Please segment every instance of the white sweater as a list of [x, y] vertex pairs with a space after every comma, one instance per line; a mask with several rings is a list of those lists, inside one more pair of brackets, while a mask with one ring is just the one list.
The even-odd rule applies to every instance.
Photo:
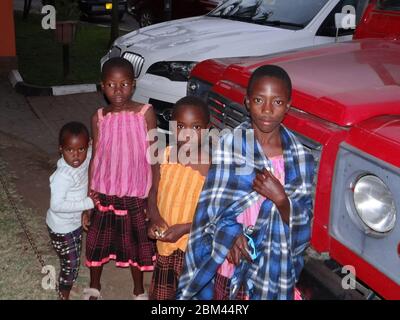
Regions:
[[87, 157], [80, 167], [74, 168], [68, 165], [62, 157], [57, 161], [57, 169], [50, 177], [50, 186], [51, 192], [50, 207], [47, 212], [46, 223], [53, 232], [62, 234], [72, 232], [81, 226], [81, 217], [82, 211], [94, 208], [94, 204], [91, 198], [87, 196], [88, 188], [88, 169], [91, 156], [91, 148], [89, 148]]

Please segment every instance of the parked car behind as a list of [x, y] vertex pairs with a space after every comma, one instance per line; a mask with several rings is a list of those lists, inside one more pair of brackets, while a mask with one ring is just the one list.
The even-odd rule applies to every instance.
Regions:
[[[79, 0], [79, 5], [80, 9], [85, 16], [89, 17], [105, 15], [111, 15], [112, 11], [112, 0]], [[121, 20], [126, 10], [127, 4], [127, 0], [119, 0], [118, 5], [119, 19]]]
[[[165, 0], [128, 0], [128, 12], [132, 13], [132, 14], [138, 22], [141, 27], [145, 27], [155, 23], [165, 21], [166, 20], [165, 4]], [[221, 0], [170, 0], [171, 4], [171, 19], [177, 19], [202, 15], [206, 14], [216, 7]]]
[[336, 33], [335, 14], [342, 12], [346, 5], [352, 5], [358, 20], [360, 17], [368, 0], [282, 0], [278, 1], [262, 0], [226, 0], [207, 15], [165, 22], [136, 30], [117, 39], [108, 53], [101, 59], [101, 63], [114, 56], [121, 56], [127, 59], [133, 64], [137, 79], [137, 85], [133, 99], [143, 103], [151, 103], [159, 116], [160, 124], [165, 117], [165, 110], [171, 107], [177, 100], [185, 95], [187, 83], [190, 72], [197, 62], [210, 58], [216, 58], [236, 56], [254, 56], [273, 53], [337, 41], [351, 40], [354, 29], [340, 29]]

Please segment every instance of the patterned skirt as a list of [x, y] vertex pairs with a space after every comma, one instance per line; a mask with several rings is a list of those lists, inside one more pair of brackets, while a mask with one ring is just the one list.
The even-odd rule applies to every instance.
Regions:
[[[230, 279], [222, 275], [217, 272], [215, 278], [214, 291], [214, 295], [213, 300], [229, 300], [230, 286]], [[238, 292], [235, 300], [248, 300], [248, 299], [245, 294], [243, 287], [241, 287]]]
[[157, 255], [157, 258], [153, 274], [150, 291], [150, 300], [175, 300], [178, 283], [183, 267], [185, 253], [177, 248], [170, 256], [165, 256]]
[[[221, 274], [217, 273], [215, 278], [214, 295], [213, 299], [216, 300], [229, 300], [230, 279], [221, 275]], [[248, 298], [245, 294], [243, 288], [244, 287], [240, 288], [236, 297], [236, 300], [248, 300]], [[294, 296], [294, 300], [304, 300], [304, 299], [299, 289], [295, 288]]]
[[116, 266], [121, 267], [135, 266], [142, 271], [152, 271], [155, 258], [155, 241], [148, 238], [144, 211], [146, 200], [134, 197], [118, 197], [99, 194], [99, 198], [100, 202], [93, 211], [91, 218], [91, 224], [87, 235], [86, 248], [86, 266], [91, 267], [96, 267], [101, 266], [106, 263], [111, 259], [116, 260]]

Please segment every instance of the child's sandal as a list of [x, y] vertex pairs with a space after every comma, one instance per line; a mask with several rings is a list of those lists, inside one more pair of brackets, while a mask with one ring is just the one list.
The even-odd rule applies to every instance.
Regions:
[[149, 297], [147, 292], [145, 291], [144, 293], [137, 295], [133, 294], [133, 300], [149, 300]]
[[101, 300], [102, 298], [102, 297], [99, 290], [94, 288], [85, 288], [83, 291], [83, 299], [86, 300]]

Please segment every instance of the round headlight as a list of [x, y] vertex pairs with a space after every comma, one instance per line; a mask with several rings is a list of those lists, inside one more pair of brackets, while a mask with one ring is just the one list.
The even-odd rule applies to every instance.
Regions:
[[368, 227], [377, 232], [384, 233], [391, 231], [395, 225], [396, 217], [396, 210], [393, 195], [383, 181], [374, 175], [365, 175], [358, 179], [354, 186], [354, 202], [356, 210], [360, 218]]

